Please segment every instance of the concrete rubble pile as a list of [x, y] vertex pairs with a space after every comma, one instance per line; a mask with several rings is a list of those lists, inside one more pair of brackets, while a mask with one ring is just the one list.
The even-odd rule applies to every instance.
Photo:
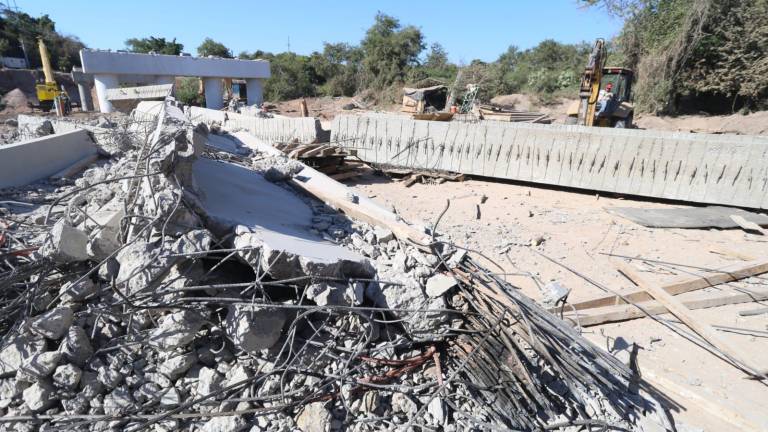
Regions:
[[132, 118], [134, 134], [117, 149], [73, 180], [46, 182], [0, 191], [0, 287], [0, 430], [252, 431], [497, 430], [578, 430], [587, 425], [639, 429], [659, 407], [647, 391], [628, 392], [633, 376], [627, 367], [587, 342], [570, 328], [472, 260], [467, 253], [433, 232], [431, 246], [412, 244], [385, 227], [355, 221], [289, 185], [305, 167], [259, 150], [225, 152], [210, 142], [236, 139], [225, 132], [215, 137], [204, 124], [192, 124], [178, 107], [167, 102], [152, 121], [138, 113]]

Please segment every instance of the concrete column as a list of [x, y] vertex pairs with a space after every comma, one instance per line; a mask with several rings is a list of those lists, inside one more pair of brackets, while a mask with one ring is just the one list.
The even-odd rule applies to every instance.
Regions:
[[260, 106], [263, 102], [263, 79], [255, 78], [253, 79], [247, 79], [246, 83], [247, 103], [249, 106], [254, 105]]
[[207, 108], [217, 110], [223, 108], [223, 86], [221, 78], [203, 78], [205, 99]]
[[107, 90], [113, 88], [119, 87], [119, 81], [117, 75], [109, 74], [96, 74], [94, 77], [94, 82], [95, 86], [100, 109], [101, 113], [109, 113], [114, 111], [112, 104], [107, 98]]
[[80, 98], [81, 108], [82, 111], [93, 111], [93, 103], [91, 95], [91, 91], [90, 87], [85, 83], [79, 82], [81, 83], [77, 83], [78, 90]]
[[156, 85], [169, 84], [174, 84], [175, 82], [175, 77], [173, 76], [167, 76], [159, 75], [155, 77], [155, 83]]

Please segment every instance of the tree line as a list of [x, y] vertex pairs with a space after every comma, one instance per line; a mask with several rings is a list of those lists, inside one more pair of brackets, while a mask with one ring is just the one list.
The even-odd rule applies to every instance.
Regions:
[[[591, 48], [591, 43], [564, 44], [553, 40], [545, 40], [528, 50], [512, 46], [492, 61], [472, 60], [465, 65], [451, 62], [445, 48], [437, 42], [427, 47], [423, 31], [412, 25], [404, 25], [396, 18], [379, 12], [359, 43], [325, 42], [320, 50], [305, 55], [289, 52], [246, 51], [236, 55], [222, 43], [207, 37], [197, 49], [197, 56], [270, 60], [272, 76], [265, 84], [265, 99], [275, 101], [311, 96], [356, 96], [378, 103], [397, 103], [402, 86], [418, 87], [439, 84], [455, 86], [459, 95], [469, 83], [479, 85], [479, 98], [484, 101], [501, 94], [526, 93], [545, 103], [557, 102], [561, 97], [576, 98], [579, 80]], [[622, 32], [609, 42], [609, 64], [633, 69], [636, 73], [635, 98], [639, 111], [675, 114], [695, 110], [717, 113], [768, 109], [768, 0], [579, 0], [590, 7], [601, 7], [624, 21]], [[68, 71], [79, 64], [79, 50], [85, 46], [76, 37], [60, 34], [49, 16], [34, 18], [20, 11], [0, 10], [0, 54], [21, 57], [21, 41], [25, 43], [32, 67], [40, 66], [35, 39], [42, 36], [51, 54], [53, 66], [59, 70]], [[152, 37], [127, 39], [125, 49], [134, 52], [179, 55], [185, 48], [176, 39]], [[178, 92], [186, 102], [200, 103], [195, 80], [185, 80]]]

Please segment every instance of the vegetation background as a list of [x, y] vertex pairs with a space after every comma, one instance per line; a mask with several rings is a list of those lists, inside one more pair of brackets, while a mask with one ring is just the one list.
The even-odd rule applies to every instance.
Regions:
[[[573, 98], [592, 43], [566, 44], [546, 39], [533, 48], [522, 50], [512, 45], [493, 62], [474, 60], [467, 64], [451, 64], [445, 49], [438, 43], [425, 47], [424, 36], [417, 26], [403, 24], [394, 17], [379, 12], [359, 44], [324, 42], [322, 50], [305, 55], [288, 52], [274, 53], [257, 50], [234, 55], [223, 43], [207, 38], [197, 49], [197, 55], [247, 59], [261, 58], [271, 61], [272, 76], [265, 85], [265, 99], [275, 101], [311, 96], [356, 96], [375, 104], [397, 103], [403, 85], [415, 87], [438, 84], [455, 86], [460, 94], [469, 82], [480, 85], [479, 98], [485, 101], [497, 95], [520, 93], [531, 95], [542, 104], [556, 103], [563, 97]], [[665, 114], [678, 114], [702, 111], [713, 114], [768, 109], [768, 0], [579, 0], [586, 7], [601, 7], [625, 21], [622, 33], [609, 42], [609, 64], [636, 70], [635, 99], [638, 111]], [[3, 10], [0, 16], [0, 55], [23, 58], [23, 41], [32, 67], [40, 67], [35, 40], [41, 36], [51, 52], [53, 67], [66, 72], [79, 64], [78, 51], [85, 46], [75, 37], [57, 32], [53, 21], [46, 14], [36, 19], [23, 12]], [[149, 37], [127, 39], [126, 50], [179, 55], [185, 48], [174, 39]], [[197, 79], [184, 79], [176, 95], [187, 103], [200, 104]]]

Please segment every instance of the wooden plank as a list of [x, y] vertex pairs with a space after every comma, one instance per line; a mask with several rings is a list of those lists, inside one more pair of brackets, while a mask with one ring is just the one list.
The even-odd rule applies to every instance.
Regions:
[[[635, 306], [630, 304], [621, 304], [596, 308], [575, 312], [568, 312], [567, 305], [563, 318], [575, 325], [586, 327], [613, 322], [624, 321], [646, 317], [646, 314]], [[702, 294], [692, 299], [681, 300], [686, 307], [691, 310], [705, 309], [727, 305], [749, 303], [757, 301], [768, 300], [768, 289], [758, 289], [752, 288], [747, 292], [731, 292], [725, 293], [719, 292]], [[651, 300], [638, 303], [649, 315], [658, 315], [668, 313], [667, 308], [657, 301]]]
[[314, 149], [317, 146], [313, 144], [308, 144], [310, 145], [304, 145], [300, 146], [292, 151], [288, 154], [288, 157], [295, 159], [302, 157], [305, 154], [309, 151]]
[[[675, 295], [745, 278], [768, 272], [768, 260], [755, 260], [744, 263], [734, 263], [706, 276], [683, 277], [677, 280], [664, 285], [663, 289], [670, 294]], [[625, 304], [626, 302], [616, 295], [610, 294], [568, 305], [568, 309], [582, 310], [606, 306]], [[634, 290], [622, 294], [631, 302], [641, 302], [651, 300], [651, 296], [645, 290]]]
[[719, 334], [708, 324], [702, 322], [691, 314], [690, 310], [680, 301], [662, 287], [647, 280], [632, 266], [617, 260], [615, 267], [641, 288], [647, 291], [673, 314], [691, 329], [713, 346], [750, 370], [750, 374], [757, 376], [768, 376], [765, 368], [752, 364], [749, 353], [744, 352], [739, 346], [733, 345]]
[[731, 220], [741, 227], [742, 229], [746, 231], [759, 233], [762, 235], [766, 235], [766, 231], [756, 223], [747, 220], [743, 217], [739, 215], [730, 215]]
[[316, 147], [310, 150], [303, 154], [303, 157], [307, 158], [309, 157], [313, 157], [319, 154], [324, 150], [330, 147], [328, 144], [324, 144]]

